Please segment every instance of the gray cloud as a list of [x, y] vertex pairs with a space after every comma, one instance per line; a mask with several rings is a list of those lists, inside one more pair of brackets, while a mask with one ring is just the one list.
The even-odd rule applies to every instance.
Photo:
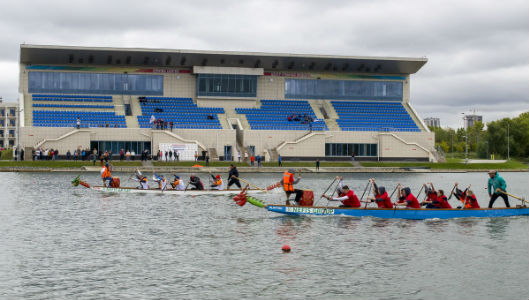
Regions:
[[0, 50], [0, 70], [4, 76], [0, 84], [0, 93], [5, 99], [16, 100], [17, 92], [19, 43], [125, 47], [254, 51], [321, 54], [428, 57], [429, 61], [422, 70], [412, 76], [412, 104], [422, 117], [438, 115], [447, 121], [443, 124], [458, 126], [459, 112], [474, 108], [487, 114], [487, 120], [514, 115], [529, 108], [529, 13], [529, 2], [525, 0], [485, 1], [424, 1], [414, 0], [392, 1], [386, 0], [364, 1], [256, 1], [104, 1], [21, 1], [3, 1], [0, 8], [0, 34], [3, 38]]

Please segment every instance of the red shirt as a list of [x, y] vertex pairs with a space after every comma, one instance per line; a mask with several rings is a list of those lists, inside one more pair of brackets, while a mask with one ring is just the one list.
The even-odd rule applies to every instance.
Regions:
[[377, 206], [378, 204], [378, 208], [393, 208], [393, 205], [390, 198], [388, 197], [387, 192], [385, 192], [381, 195], [378, 195], [378, 194], [375, 196], [376, 200], [375, 199]]
[[437, 198], [438, 203], [440, 208], [452, 208], [450, 204], [448, 202], [447, 197], [443, 195], [443, 196]]
[[343, 205], [350, 207], [360, 207], [361, 205], [361, 204], [358, 198], [354, 193], [352, 190], [349, 190], [347, 194], [341, 193], [340, 196], [341, 197], [347, 196], [347, 199], [340, 201], [344, 204]]
[[407, 203], [407, 208], [421, 208], [419, 201], [417, 200], [415, 196], [410, 193], [405, 199], [405, 200]]
[[465, 203], [469, 203], [470, 204], [470, 208], [480, 208], [480, 207], [476, 198], [475, 195], [471, 195], [473, 196], [466, 196], [466, 198]]

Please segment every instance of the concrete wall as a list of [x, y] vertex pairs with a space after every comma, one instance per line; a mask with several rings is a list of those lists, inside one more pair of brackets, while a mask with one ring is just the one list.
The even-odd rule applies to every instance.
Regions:
[[153, 151], [157, 153], [159, 143], [193, 143], [196, 141], [201, 145], [205, 147], [204, 151], [210, 148], [216, 148], [219, 156], [224, 156], [224, 146], [231, 145], [234, 150], [236, 146], [236, 130], [202, 130], [196, 129], [164, 131], [145, 129], [117, 128], [91, 128], [85, 129], [61, 128], [25, 127], [20, 129], [21, 145], [32, 148], [38, 146], [44, 149], [48, 148], [59, 149], [59, 153], [64, 153], [68, 150], [72, 151], [78, 148], [90, 148], [90, 141], [153, 141]]
[[367, 132], [329, 131], [314, 135], [305, 139], [301, 139], [309, 133], [306, 131], [282, 131], [262, 130], [250, 131], [244, 130], [244, 142], [245, 146], [255, 146], [256, 153], [263, 155], [268, 149], [272, 149], [279, 146], [284, 142], [294, 142], [301, 140], [299, 143], [288, 143], [277, 151], [284, 157], [325, 157], [325, 143], [360, 143], [379, 144], [380, 157], [388, 158], [416, 158], [429, 159], [430, 155], [427, 151], [434, 151], [434, 134], [427, 132], [414, 133], [410, 132], [399, 132], [389, 133]]

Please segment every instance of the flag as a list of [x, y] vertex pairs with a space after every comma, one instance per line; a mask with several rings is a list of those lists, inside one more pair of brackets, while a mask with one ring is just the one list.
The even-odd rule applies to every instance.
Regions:
[[150, 122], [150, 124], [154, 123], [154, 122], [156, 119], [154, 115], [151, 115]]

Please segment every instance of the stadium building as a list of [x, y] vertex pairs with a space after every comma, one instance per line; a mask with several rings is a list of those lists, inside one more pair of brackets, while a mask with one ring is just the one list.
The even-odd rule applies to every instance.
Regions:
[[154, 153], [171, 149], [179, 151], [181, 159], [193, 159], [195, 151], [200, 155], [208, 151], [212, 159], [237, 160], [237, 154], [260, 155], [273, 162], [280, 155], [285, 160], [348, 160], [353, 153], [358, 160], [410, 160], [435, 161], [434, 137], [410, 104], [410, 75], [415, 73], [427, 62], [426, 58], [367, 57], [183, 50], [21, 45], [19, 99], [21, 115], [20, 144], [27, 149], [48, 148], [58, 149], [61, 154], [78, 149], [110, 150], [116, 155], [122, 148], [138, 154], [146, 149]]

